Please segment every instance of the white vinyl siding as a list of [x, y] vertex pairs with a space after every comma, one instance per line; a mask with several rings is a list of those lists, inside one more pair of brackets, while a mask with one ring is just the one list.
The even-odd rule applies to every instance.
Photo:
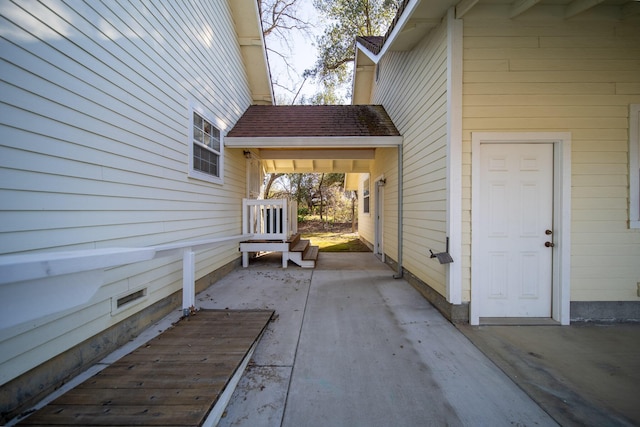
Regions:
[[[411, 52], [388, 52], [381, 60], [383, 72], [374, 88], [373, 104], [383, 104], [404, 139], [403, 152], [404, 163], [403, 226], [403, 267], [446, 297], [446, 269], [436, 261], [429, 259], [429, 249], [439, 252], [443, 251], [446, 234], [446, 134], [447, 101], [446, 90], [447, 46], [445, 22], [431, 31]], [[390, 239], [385, 235], [385, 251], [397, 242], [397, 226], [385, 216], [385, 233], [390, 232]], [[395, 207], [397, 197], [387, 197], [394, 186], [388, 178], [385, 188], [385, 205]], [[390, 176], [389, 169], [395, 169], [395, 163], [390, 161], [374, 173]]]
[[[2, 4], [0, 32], [0, 253], [73, 250], [113, 247], [136, 247], [239, 234], [241, 230], [241, 201], [246, 189], [245, 160], [241, 152], [226, 150], [223, 186], [189, 178], [190, 99], [211, 114], [222, 134], [229, 129], [252, 102], [227, 0], [185, 2], [162, 1], [148, 2], [22, 2]], [[0, 385], [122, 320], [139, 310], [181, 289], [181, 260], [162, 259], [107, 270], [105, 284], [87, 305], [0, 331]], [[197, 254], [196, 279], [238, 258], [237, 245], [231, 243]], [[146, 301], [112, 313], [111, 298], [146, 286]]]
[[640, 104], [633, 104], [630, 106], [629, 127], [629, 182], [629, 223], [631, 228], [640, 228]]
[[[563, 19], [561, 5], [538, 8], [513, 20], [496, 18], [507, 15], [507, 5], [489, 5], [477, 4], [464, 18], [463, 144], [464, 150], [463, 229], [468, 237], [471, 229], [470, 219], [471, 133], [479, 131], [500, 132], [570, 132], [572, 140], [572, 194], [571, 301], [637, 301], [637, 283], [640, 276], [640, 233], [628, 227], [629, 209], [629, 105], [640, 102], [640, 30], [636, 24], [602, 16], [577, 17], [571, 20]], [[463, 252], [468, 254], [471, 243], [467, 236]], [[464, 291], [468, 294], [471, 283], [465, 278]]]

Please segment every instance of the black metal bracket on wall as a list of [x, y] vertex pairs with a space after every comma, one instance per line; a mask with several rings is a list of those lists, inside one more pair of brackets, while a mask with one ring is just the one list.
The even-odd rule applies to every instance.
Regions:
[[446, 237], [446, 252], [434, 253], [431, 249], [429, 250], [430, 254], [430, 258], [437, 258], [441, 265], [442, 264], [446, 264], [451, 263], [454, 261], [449, 253], [449, 237]]

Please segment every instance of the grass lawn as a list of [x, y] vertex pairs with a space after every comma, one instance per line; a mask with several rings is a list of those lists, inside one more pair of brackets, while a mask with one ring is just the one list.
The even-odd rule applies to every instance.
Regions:
[[359, 240], [357, 233], [341, 234], [337, 234], [334, 232], [317, 232], [315, 233], [307, 233], [301, 234], [301, 238], [310, 240], [312, 245], [318, 246], [320, 252], [370, 252], [369, 248]]
[[299, 231], [301, 234], [301, 238], [310, 240], [312, 245], [318, 246], [320, 252], [370, 252], [369, 248], [359, 240], [358, 233], [351, 233], [351, 224], [324, 224], [320, 221], [309, 220], [299, 223]]

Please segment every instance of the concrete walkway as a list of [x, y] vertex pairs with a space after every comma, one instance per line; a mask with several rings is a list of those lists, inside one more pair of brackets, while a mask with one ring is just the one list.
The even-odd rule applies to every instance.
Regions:
[[262, 308], [275, 309], [277, 318], [269, 326], [220, 423], [225, 426], [412, 426], [471, 425], [475, 426], [556, 425], [551, 418], [462, 334], [446, 320], [405, 281], [392, 279], [394, 272], [369, 253], [321, 253], [317, 269], [279, 268], [279, 259], [253, 262], [250, 268], [236, 270], [198, 296], [197, 305], [203, 308], [257, 309]]
[[457, 325], [460, 331], [464, 334], [562, 426], [640, 426], [640, 323], [586, 323], [582, 322], [566, 326], [483, 326]]

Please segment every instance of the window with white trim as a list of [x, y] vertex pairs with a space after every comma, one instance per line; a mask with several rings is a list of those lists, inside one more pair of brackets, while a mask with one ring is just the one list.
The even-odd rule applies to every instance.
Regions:
[[213, 124], [213, 120], [201, 111], [192, 108], [191, 115], [190, 167], [189, 176], [195, 178], [204, 180], [215, 183], [222, 184], [223, 172], [223, 149], [222, 134], [220, 130]]
[[363, 213], [370, 213], [370, 180], [368, 177], [363, 183]]
[[630, 191], [629, 200], [630, 205], [629, 208], [630, 220], [629, 224], [631, 228], [640, 228], [640, 104], [630, 104], [629, 131], [629, 187]]

